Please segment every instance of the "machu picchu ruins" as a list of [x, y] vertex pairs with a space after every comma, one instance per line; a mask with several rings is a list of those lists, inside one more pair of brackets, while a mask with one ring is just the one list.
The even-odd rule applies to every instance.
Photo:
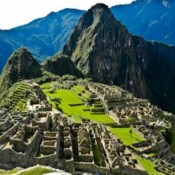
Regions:
[[[164, 111], [153, 105], [147, 100], [138, 99], [126, 91], [116, 86], [109, 86], [98, 83], [78, 81], [72, 81], [68, 80], [61, 83], [57, 82], [52, 82], [39, 85], [32, 81], [26, 81], [20, 84], [28, 86], [27, 93], [31, 88], [30, 96], [23, 107], [24, 111], [20, 111], [16, 107], [18, 102], [13, 102], [11, 106], [4, 105], [0, 112], [0, 157], [4, 160], [0, 164], [0, 168], [11, 169], [18, 167], [27, 168], [38, 164], [55, 168], [62, 169], [68, 172], [83, 172], [106, 174], [120, 174], [137, 175], [149, 174], [141, 163], [139, 158], [155, 162], [155, 170], [172, 175], [175, 170], [175, 156], [160, 130], [170, 127], [170, 122], [165, 119], [174, 115]], [[134, 139], [134, 132], [142, 139], [131, 144], [125, 144], [124, 139], [116, 136], [120, 134], [114, 134], [117, 128], [129, 129], [128, 136], [129, 139]], [[68, 105], [71, 109], [67, 113], [62, 105], [64, 98], [59, 97], [59, 93], [63, 93], [68, 92], [72, 95], [77, 98], [76, 102], [69, 100]], [[80, 114], [74, 118], [69, 112], [75, 111], [77, 107], [81, 107], [82, 112], [90, 114], [87, 118]], [[101, 117], [101, 122], [96, 122], [92, 117], [97, 115]], [[103, 120], [103, 114], [110, 119], [108, 121]], [[159, 116], [164, 117], [164, 122], [159, 121]], [[16, 99], [20, 93], [14, 93]], [[9, 95], [5, 98], [8, 102]], [[17, 88], [22, 91], [24, 89]], [[10, 95], [11, 101], [13, 100]]]

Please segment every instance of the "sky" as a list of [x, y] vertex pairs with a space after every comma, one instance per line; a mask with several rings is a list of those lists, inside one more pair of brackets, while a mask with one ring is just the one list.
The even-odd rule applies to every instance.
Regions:
[[105, 3], [106, 4], [110, 7], [119, 4], [126, 4], [132, 2], [132, 0], [0, 0], [0, 29], [8, 29], [21, 25], [25, 24], [37, 18], [46, 16], [48, 14], [52, 11], [56, 12], [62, 9], [67, 8], [73, 8], [86, 10], [90, 8], [93, 5], [99, 2]]

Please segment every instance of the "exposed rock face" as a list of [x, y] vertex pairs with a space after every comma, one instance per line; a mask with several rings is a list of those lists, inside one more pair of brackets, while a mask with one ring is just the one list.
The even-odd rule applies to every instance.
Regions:
[[66, 74], [73, 75], [78, 77], [82, 77], [83, 76], [82, 74], [76, 67], [70, 58], [71, 57], [65, 56], [67, 55], [63, 55], [57, 54], [59, 55], [56, 55], [50, 59], [46, 61], [43, 65], [44, 69], [56, 75], [60, 75], [61, 76]]
[[115, 84], [120, 86], [123, 88], [128, 90], [138, 97], [147, 98], [164, 109], [175, 110], [175, 70], [175, 48], [167, 46], [166, 45], [154, 42], [145, 42], [141, 37], [132, 36], [120, 22], [116, 21], [114, 17], [107, 6], [103, 4], [97, 4], [90, 9], [79, 21], [73, 32], [64, 47], [62, 53], [69, 55], [76, 65], [78, 69], [82, 71], [85, 76], [90, 77], [95, 81], [96, 81], [108, 84]]
[[29, 79], [40, 77], [42, 76], [42, 72], [41, 67], [39, 64], [25, 48], [20, 48], [20, 49], [16, 51], [12, 54], [3, 70], [2, 74], [0, 78], [0, 82], [1, 90], [5, 90], [4, 89], [9, 87], [12, 84], [20, 80]]

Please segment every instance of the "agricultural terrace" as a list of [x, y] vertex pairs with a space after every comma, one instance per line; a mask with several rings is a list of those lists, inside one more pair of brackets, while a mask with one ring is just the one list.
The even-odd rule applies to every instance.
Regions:
[[[145, 140], [142, 136], [139, 135], [136, 131], [132, 130], [132, 136], [130, 132], [130, 127], [124, 128], [116, 128], [108, 127], [109, 130], [126, 145], [128, 146], [132, 146], [132, 144], [138, 143]], [[159, 175], [163, 175], [162, 173], [158, 172], [155, 168], [155, 164], [149, 160], [147, 159], [145, 159], [135, 154], [135, 157], [140, 164], [147, 170], [148, 173], [149, 171], [149, 175], [153, 175], [154, 174]]]
[[145, 140], [142, 136], [137, 133], [136, 131], [132, 130], [132, 136], [130, 132], [130, 127], [122, 128], [116, 128], [108, 127], [109, 130], [126, 145], [133, 146], [131, 145]]
[[137, 155], [135, 155], [135, 157], [140, 164], [145, 168], [149, 175], [163, 175], [163, 173], [159, 172], [155, 169], [155, 164], [151, 161], [143, 158]]
[[3, 97], [3, 101], [2, 99], [0, 106], [3, 107], [5, 107], [9, 109], [10, 110], [14, 111], [15, 110], [22, 111], [26, 111], [26, 104], [28, 100], [33, 98], [33, 94], [31, 90], [29, 85], [27, 83], [23, 82], [19, 82], [15, 84], [10, 88], [8, 95], [7, 93], [7, 96]]
[[59, 88], [55, 88], [54, 84], [52, 83], [47, 83], [42, 85], [41, 86], [41, 87], [43, 91], [47, 96], [49, 101], [53, 108], [61, 110], [73, 121], [77, 123], [81, 123], [81, 117], [84, 118], [89, 119], [95, 122], [100, 122], [106, 124], [111, 123], [115, 123], [115, 121], [107, 115], [106, 115], [103, 107], [100, 101], [101, 100], [95, 100], [91, 99], [91, 94], [89, 91], [85, 90], [85, 86], [74, 86], [68, 89]]

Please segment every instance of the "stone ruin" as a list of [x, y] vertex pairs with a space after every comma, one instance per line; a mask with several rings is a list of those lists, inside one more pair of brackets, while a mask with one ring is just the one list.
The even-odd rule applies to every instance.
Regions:
[[[36, 165], [37, 164], [49, 166], [56, 168], [63, 169], [70, 172], [78, 171], [93, 172], [99, 172], [102, 174], [114, 174], [118, 173], [133, 174], [146, 174], [145, 170], [137, 163], [130, 152], [125, 148], [122, 153], [120, 148], [124, 148], [124, 145], [102, 125], [86, 121], [82, 124], [75, 124], [68, 120], [62, 113], [51, 111], [37, 111], [33, 113], [31, 120], [24, 124], [14, 120], [12, 124], [8, 118], [5, 119], [1, 118], [0, 129], [0, 156], [3, 161], [0, 163], [0, 167], [6, 169], [11, 169], [17, 167], [17, 166], [25, 168]], [[103, 154], [104, 164], [99, 166], [95, 162], [94, 144]], [[128, 156], [128, 158], [124, 158], [124, 155]]]
[[[27, 107], [29, 112], [17, 112], [8, 114], [5, 112], [0, 114], [0, 156], [3, 161], [0, 164], [0, 168], [9, 169], [15, 168], [17, 166], [25, 168], [39, 164], [61, 169], [71, 172], [77, 171], [81, 171], [104, 174], [115, 174], [142, 175], [147, 174], [144, 168], [138, 163], [130, 149], [127, 147], [103, 125], [98, 123], [94, 123], [88, 120], [84, 119], [82, 124], [72, 123], [65, 115], [60, 112], [53, 110], [47, 101], [41, 100], [37, 97], [32, 100], [28, 101]], [[100, 100], [103, 106], [108, 113], [121, 124], [123, 123], [121, 119], [126, 119], [126, 116], [141, 120], [145, 119], [151, 122], [155, 122], [155, 116], [163, 112], [157, 109], [146, 101], [140, 101], [125, 93], [120, 89], [117, 91], [104, 85], [101, 87], [97, 84], [90, 84], [86, 87], [92, 92], [92, 97]], [[170, 163], [175, 163], [174, 155], [172, 155], [169, 147], [161, 133], [157, 130], [152, 129], [146, 126], [142, 120], [142, 124], [133, 123], [132, 129], [143, 136], [146, 140], [134, 145], [137, 148], [141, 155], [143, 155], [152, 151], [158, 150], [158, 158], [162, 160], [164, 163], [160, 162], [161, 166], [156, 165], [159, 170], [169, 172], [174, 171], [174, 166]], [[138, 108], [138, 103], [142, 104]], [[96, 159], [100, 157], [100, 162]], [[113, 117], [111, 112], [114, 112]], [[115, 99], [120, 97], [120, 99]], [[97, 151], [99, 155], [97, 156]]]
[[132, 145], [135, 146], [139, 152], [140, 153], [146, 153], [148, 154], [152, 152], [156, 152], [157, 153], [156, 157], [161, 160], [163, 160], [170, 163], [175, 164], [175, 155], [173, 154], [172, 153], [169, 145], [166, 141], [161, 132], [156, 129], [155, 128], [155, 127], [147, 125], [148, 126], [142, 125], [132, 125], [132, 129], [136, 131], [138, 133], [144, 138], [145, 138], [145, 141], [137, 143]]

